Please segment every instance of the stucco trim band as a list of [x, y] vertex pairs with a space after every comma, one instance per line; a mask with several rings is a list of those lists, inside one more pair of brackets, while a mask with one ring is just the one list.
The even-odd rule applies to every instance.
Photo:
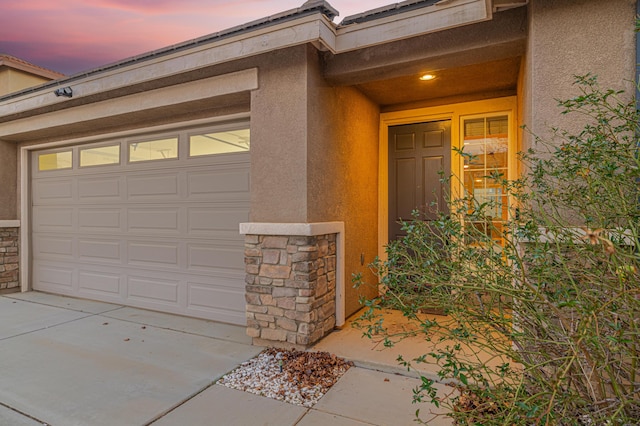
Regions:
[[26, 129], [33, 131], [74, 123], [102, 119], [113, 116], [153, 109], [199, 100], [209, 99], [258, 89], [258, 68], [251, 68], [243, 70], [178, 85], [148, 91], [57, 111], [41, 116], [35, 116], [4, 123], [0, 128], [0, 138], [7, 138], [22, 133]]
[[239, 228], [240, 234], [247, 235], [291, 236], [312, 236], [332, 234], [337, 234], [336, 243], [336, 326], [339, 327], [343, 326], [345, 322], [345, 284], [344, 279], [345, 263], [344, 246], [345, 248], [344, 226], [344, 222], [291, 223], [257, 223], [240, 223]]
[[344, 222], [320, 222], [318, 223], [240, 223], [240, 234], [247, 235], [270, 235], [293, 236], [311, 236], [335, 233], [344, 233]]
[[16, 228], [20, 227], [20, 220], [0, 220], [0, 228]]
[[402, 25], [398, 25], [399, 15], [394, 15], [362, 23], [346, 25], [338, 28], [335, 43], [335, 52], [340, 53], [384, 43], [400, 40], [407, 38], [492, 19], [491, 8], [486, 0], [452, 0], [442, 1], [430, 6], [402, 13]]

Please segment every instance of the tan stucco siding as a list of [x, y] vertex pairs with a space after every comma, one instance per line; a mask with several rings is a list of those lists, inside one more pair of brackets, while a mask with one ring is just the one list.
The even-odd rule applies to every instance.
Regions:
[[0, 67], [0, 96], [10, 93], [10, 88], [9, 90], [10, 84], [10, 76], [11, 70], [7, 68], [3, 67]]
[[251, 101], [251, 209], [250, 218], [251, 222], [306, 222], [307, 218], [306, 181], [307, 113], [308, 96], [306, 87], [307, 61], [305, 45], [273, 53], [265, 58], [259, 69], [259, 89], [252, 92]]
[[18, 219], [18, 214], [16, 202], [17, 198], [17, 173], [16, 169], [17, 165], [17, 149], [15, 144], [0, 141], [0, 220], [13, 220]]
[[[379, 108], [356, 89], [348, 87], [333, 87], [323, 79], [317, 50], [310, 46], [302, 46], [274, 53], [260, 62], [259, 89], [252, 92], [251, 107], [252, 150], [251, 185], [252, 189], [251, 222], [302, 223], [340, 221], [345, 223], [345, 250], [346, 314], [350, 315], [360, 307], [358, 300], [361, 293], [370, 298], [376, 291], [375, 287], [356, 291], [349, 283], [352, 272], [366, 272], [366, 264], [372, 261], [377, 253], [377, 180]], [[360, 263], [364, 255], [364, 266]]]
[[[556, 99], [566, 99], [579, 94], [573, 84], [574, 75], [596, 74], [602, 87], [626, 90], [629, 97], [633, 94], [633, 83], [635, 68], [635, 36], [634, 32], [635, 0], [535, 0], [529, 5], [529, 33], [526, 59], [524, 63], [524, 73], [519, 90], [522, 100], [522, 121], [537, 135], [548, 136], [552, 125], [577, 130], [581, 125], [574, 116], [561, 116]], [[524, 133], [525, 148], [531, 142], [531, 136]]]
[[372, 287], [355, 290], [350, 281], [353, 273], [368, 273], [367, 264], [373, 260], [377, 253], [377, 212], [379, 107], [353, 87], [333, 87], [327, 84], [321, 76], [316, 52], [310, 52], [309, 95], [313, 102], [309, 104], [308, 121], [309, 128], [308, 145], [308, 222], [341, 221], [345, 222], [345, 315], [350, 315], [360, 308], [359, 295], [371, 298], [377, 294], [377, 289]]
[[0, 96], [19, 91], [20, 90], [42, 84], [50, 80], [49, 78], [40, 77], [26, 72], [5, 67], [0, 67]]

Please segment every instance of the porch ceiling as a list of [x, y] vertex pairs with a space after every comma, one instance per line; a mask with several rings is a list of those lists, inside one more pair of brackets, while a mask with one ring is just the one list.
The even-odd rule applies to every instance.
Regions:
[[382, 107], [394, 105], [441, 99], [449, 99], [463, 96], [484, 97], [492, 97], [498, 94], [508, 95], [515, 94], [521, 58], [515, 57], [459, 67], [437, 70], [424, 68], [424, 73], [429, 73], [436, 76], [435, 80], [421, 82], [419, 73], [383, 80], [373, 81], [355, 85], [357, 88]]

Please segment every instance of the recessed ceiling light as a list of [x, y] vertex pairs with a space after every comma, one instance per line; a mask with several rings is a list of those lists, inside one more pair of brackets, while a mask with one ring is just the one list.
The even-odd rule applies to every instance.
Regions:
[[428, 81], [432, 80], [436, 78], [435, 75], [431, 74], [425, 74], [420, 77], [420, 80], [424, 81]]

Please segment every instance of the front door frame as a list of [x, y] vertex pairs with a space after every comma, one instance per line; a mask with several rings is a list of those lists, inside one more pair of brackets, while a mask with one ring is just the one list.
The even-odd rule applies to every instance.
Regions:
[[[388, 134], [390, 126], [442, 120], [451, 120], [451, 148], [460, 148], [460, 134], [461, 118], [469, 115], [490, 114], [505, 112], [509, 114], [511, 125], [510, 131], [513, 141], [509, 161], [511, 165], [509, 179], [513, 179], [517, 174], [515, 159], [521, 137], [517, 130], [518, 129], [517, 100], [516, 96], [506, 97], [414, 109], [380, 113], [378, 184], [378, 255], [380, 259], [386, 259], [385, 247], [388, 242], [388, 206], [389, 194], [388, 185], [389, 181], [388, 166]], [[453, 153], [451, 157], [451, 173], [462, 177], [463, 165], [460, 156]], [[457, 180], [452, 179], [451, 194], [455, 195], [460, 193], [461, 189], [460, 185], [453, 183]]]

